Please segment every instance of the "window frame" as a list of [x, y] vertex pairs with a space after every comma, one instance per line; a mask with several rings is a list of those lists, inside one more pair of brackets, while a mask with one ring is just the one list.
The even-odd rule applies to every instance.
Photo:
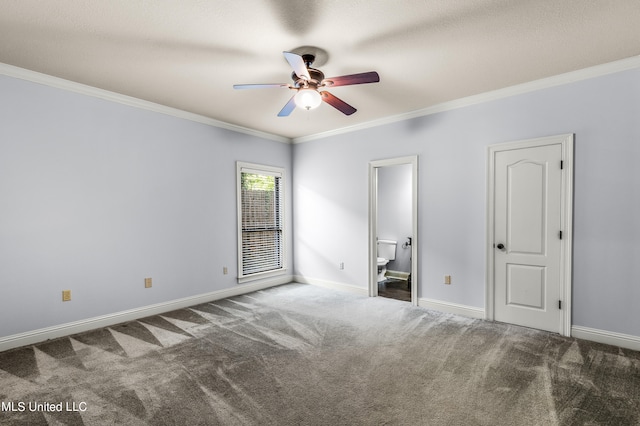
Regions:
[[[287, 269], [287, 236], [288, 232], [286, 222], [286, 210], [287, 208], [285, 194], [286, 177], [284, 168], [259, 164], [238, 161], [236, 164], [236, 187], [237, 209], [237, 236], [238, 272], [237, 276], [238, 284], [286, 274]], [[243, 219], [242, 192], [242, 173], [248, 173], [280, 177], [279, 191], [279, 195], [281, 202], [281, 238], [282, 242], [281, 247], [281, 268], [247, 274], [243, 273], [244, 260], [243, 253], [243, 231], [242, 227]]]

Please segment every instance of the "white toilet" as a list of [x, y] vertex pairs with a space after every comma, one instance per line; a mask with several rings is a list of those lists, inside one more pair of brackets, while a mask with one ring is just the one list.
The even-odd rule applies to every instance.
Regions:
[[396, 254], [396, 248], [397, 242], [392, 240], [385, 240], [379, 239], [377, 243], [377, 255], [378, 277], [377, 281], [380, 282], [387, 280], [385, 276], [387, 270], [386, 266], [390, 260], [395, 260]]

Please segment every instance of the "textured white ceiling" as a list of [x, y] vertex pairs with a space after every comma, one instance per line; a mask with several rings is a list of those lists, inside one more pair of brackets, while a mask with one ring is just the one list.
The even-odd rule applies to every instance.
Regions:
[[[291, 138], [313, 135], [429, 107], [440, 103], [625, 58], [640, 55], [640, 0], [341, 0], [337, 1], [281, 0], [51, 0], [0, 0], [0, 62], [191, 112], [228, 123]], [[345, 116], [327, 104], [309, 112], [297, 110], [284, 119], [276, 116], [292, 94], [288, 89], [232, 90], [235, 83], [290, 83], [291, 70], [281, 53], [304, 45], [317, 46], [328, 51], [328, 61], [319, 67], [327, 77], [376, 70], [380, 75], [381, 83], [331, 88], [332, 93], [359, 109], [353, 116]]]

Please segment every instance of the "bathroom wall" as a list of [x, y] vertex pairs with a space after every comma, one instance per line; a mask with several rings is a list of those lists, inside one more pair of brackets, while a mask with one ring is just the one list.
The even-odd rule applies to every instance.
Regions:
[[[236, 287], [237, 256], [236, 207], [236, 160], [285, 167], [287, 175], [286, 199], [290, 202], [286, 215], [291, 230], [291, 149], [289, 144], [260, 138], [6, 76], [0, 76], [0, 252], [0, 337], [11, 335]], [[72, 290], [72, 301], [62, 303], [60, 294], [65, 289]], [[292, 265], [291, 232], [288, 238], [288, 265]], [[153, 288], [144, 289], [144, 277], [153, 277]], [[230, 270], [228, 275], [222, 274], [225, 266]]]
[[411, 246], [403, 248], [403, 244], [408, 241], [408, 237], [412, 237], [412, 216], [411, 211], [412, 201], [411, 197], [412, 167], [409, 163], [404, 165], [387, 166], [378, 168], [378, 221], [377, 226], [379, 239], [393, 240], [397, 242], [396, 253], [396, 259], [391, 261], [387, 265], [387, 270], [411, 273]]
[[[418, 297], [484, 309], [486, 260], [486, 149], [491, 144], [575, 132], [575, 165], [573, 259], [573, 325], [640, 337], [640, 311], [637, 307], [640, 296], [640, 207], [640, 106], [640, 69], [634, 68], [593, 78], [562, 84], [443, 112], [294, 145], [294, 169], [295, 273], [308, 279], [337, 283], [366, 291], [368, 272], [368, 165], [370, 161], [418, 154], [418, 230]], [[443, 275], [452, 275], [452, 285], [443, 285]], [[344, 262], [345, 270], [338, 269], [338, 262]]]

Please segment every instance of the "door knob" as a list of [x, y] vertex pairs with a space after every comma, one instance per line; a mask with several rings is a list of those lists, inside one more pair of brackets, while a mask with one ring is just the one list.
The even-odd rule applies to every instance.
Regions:
[[501, 250], [503, 250], [505, 248], [504, 244], [500, 243], [496, 245], [496, 247]]

